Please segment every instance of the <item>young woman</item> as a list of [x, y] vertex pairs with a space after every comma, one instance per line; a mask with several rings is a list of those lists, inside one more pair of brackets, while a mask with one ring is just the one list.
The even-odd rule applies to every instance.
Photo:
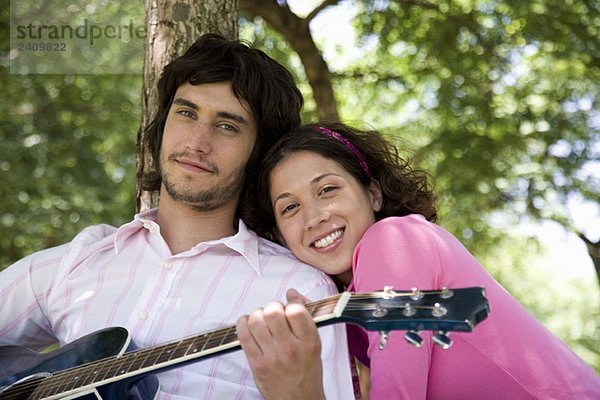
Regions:
[[[452, 333], [453, 345], [448, 351], [432, 344], [431, 333], [422, 332], [423, 344], [419, 349], [408, 345], [401, 334], [392, 332], [384, 349], [379, 350], [380, 334], [349, 326], [348, 335], [351, 354], [370, 369], [370, 399], [600, 399], [600, 378], [562, 342], [543, 327], [492, 277], [455, 237], [436, 224], [435, 199], [425, 173], [413, 170], [410, 164], [398, 156], [395, 148], [376, 132], [355, 130], [341, 123], [302, 126], [281, 139], [265, 157], [259, 175], [257, 220], [247, 220], [254, 229], [288, 247], [298, 258], [335, 277], [340, 286], [355, 292], [372, 292], [391, 286], [397, 290], [408, 290], [413, 287], [424, 290], [458, 287], [484, 286], [492, 312], [472, 333]], [[303, 360], [302, 365], [309, 365], [302, 347], [304, 338], [315, 338], [306, 333], [310, 318], [298, 312], [297, 304], [289, 313], [283, 306], [269, 306], [238, 320], [238, 333], [260, 388], [285, 388], [289, 393], [297, 387], [297, 398], [303, 398], [300, 377], [307, 372], [298, 367], [286, 376], [281, 372], [283, 362], [276, 362], [277, 352], [295, 355]]]

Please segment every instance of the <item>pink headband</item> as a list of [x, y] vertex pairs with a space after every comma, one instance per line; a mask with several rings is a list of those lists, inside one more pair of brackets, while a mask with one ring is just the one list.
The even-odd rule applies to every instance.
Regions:
[[328, 128], [316, 125], [315, 124], [314, 129], [328, 136], [336, 139], [343, 143], [355, 156], [363, 170], [369, 178], [372, 178], [368, 165], [364, 156], [350, 141], [341, 134]]

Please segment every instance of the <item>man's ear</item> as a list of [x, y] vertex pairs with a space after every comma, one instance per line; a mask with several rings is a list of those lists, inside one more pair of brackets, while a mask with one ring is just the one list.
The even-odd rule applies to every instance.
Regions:
[[374, 179], [371, 179], [371, 183], [369, 184], [368, 191], [368, 195], [374, 212], [378, 212], [381, 210], [383, 198], [382, 200], [382, 192], [381, 187], [378, 181]]

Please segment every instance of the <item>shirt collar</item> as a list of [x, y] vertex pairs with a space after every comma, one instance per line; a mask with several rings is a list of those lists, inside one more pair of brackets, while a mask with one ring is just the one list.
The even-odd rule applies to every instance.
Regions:
[[240, 219], [238, 225], [238, 231], [235, 235], [221, 239], [215, 242], [221, 242], [228, 247], [242, 255], [259, 276], [261, 273], [259, 258], [259, 240], [257, 234], [249, 229], [247, 227], [244, 222]]
[[[194, 255], [207, 248], [219, 245], [224, 245], [242, 255], [259, 276], [261, 272], [259, 260], [259, 239], [255, 232], [248, 229], [244, 222], [240, 219], [238, 223], [238, 231], [234, 235], [211, 241], [199, 243], [189, 250], [180, 255]], [[155, 221], [158, 209], [154, 208], [135, 215], [134, 220], [119, 227], [115, 235], [114, 243], [117, 254], [127, 238], [144, 228], [153, 233], [160, 235], [160, 227]]]
[[143, 228], [145, 228], [152, 232], [159, 232], [159, 227], [155, 220], [158, 209], [154, 208], [141, 213], [136, 214], [133, 221], [120, 226], [117, 230], [114, 237], [114, 247], [117, 254], [120, 252], [122, 247], [127, 239], [128, 238]]

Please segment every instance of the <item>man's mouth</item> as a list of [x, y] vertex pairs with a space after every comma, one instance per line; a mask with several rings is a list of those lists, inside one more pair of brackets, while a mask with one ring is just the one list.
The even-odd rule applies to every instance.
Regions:
[[205, 162], [202, 162], [182, 157], [173, 157], [174, 161], [175, 161], [181, 166], [186, 169], [213, 173], [216, 172], [216, 167], [212, 166]]

